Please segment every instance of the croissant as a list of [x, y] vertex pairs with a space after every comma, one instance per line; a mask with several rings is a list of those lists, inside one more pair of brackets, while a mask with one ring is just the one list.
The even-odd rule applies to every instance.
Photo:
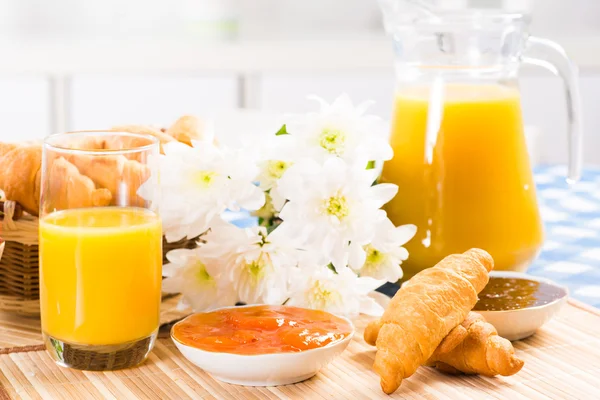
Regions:
[[[112, 127], [110, 131], [119, 132], [136, 133], [149, 135], [153, 136], [159, 140], [160, 144], [161, 153], [163, 153], [163, 145], [167, 143], [175, 141], [173, 137], [157, 129], [155, 129], [149, 126], [139, 125], [125, 125], [121, 126]], [[148, 144], [148, 141], [142, 138], [134, 137], [114, 137], [105, 139], [105, 149], [126, 149], [137, 148]]]
[[0, 143], [0, 156], [2, 156], [10, 151], [11, 151], [19, 147], [21, 147], [21, 145], [14, 143]]
[[123, 167], [122, 186], [128, 190], [128, 199], [129, 203], [128, 205], [143, 206], [146, 201], [137, 194], [139, 187], [150, 178], [151, 171], [148, 165], [132, 160], [127, 160]]
[[167, 129], [166, 133], [178, 141], [186, 144], [192, 147], [192, 140], [201, 140], [203, 137], [204, 129], [202, 122], [197, 117], [186, 115], [178, 119], [172, 126]]
[[499, 336], [495, 328], [490, 324], [478, 313], [471, 312], [463, 322], [451, 331], [427, 362], [427, 365], [435, 367], [444, 372], [454, 374], [462, 373], [469, 374], [478, 374], [492, 377], [496, 375], [510, 376], [520, 371], [525, 363], [515, 355], [515, 351], [510, 341]]
[[462, 254], [451, 255], [445, 258], [434, 267], [425, 270], [416, 275], [397, 292], [380, 320], [367, 325], [364, 335], [366, 342], [378, 346], [373, 370], [380, 376], [382, 390], [390, 395], [399, 387], [403, 379], [409, 377], [431, 357], [444, 338], [458, 325], [465, 320], [467, 315], [477, 302], [477, 294], [488, 284], [489, 274], [493, 267], [493, 260], [487, 252], [479, 249], [472, 249]]
[[80, 173], [89, 177], [99, 187], [107, 188], [115, 196], [118, 190], [118, 181], [116, 177], [121, 176], [124, 164], [128, 160], [122, 156], [95, 156], [83, 154], [74, 154], [66, 157], [69, 162], [76, 166]]
[[[134, 133], [150, 135], [158, 139], [160, 143], [161, 154], [163, 152], [163, 145], [170, 142], [178, 141], [192, 146], [192, 140], [199, 140], [203, 138], [203, 123], [196, 117], [187, 115], [180, 118], [170, 127], [164, 132], [151, 126], [143, 125], [122, 125], [112, 127], [108, 132], [119, 132]], [[73, 146], [82, 149], [98, 150], [109, 149], [114, 150], [138, 148], [148, 144], [147, 140], [137, 137], [119, 137], [107, 135], [103, 137], [96, 136], [83, 138]], [[129, 157], [132, 159], [140, 161], [139, 157]]]
[[[4, 191], [6, 198], [17, 202], [27, 212], [35, 216], [39, 215], [40, 201], [41, 169], [42, 150], [40, 145], [14, 145], [0, 144], [0, 189]], [[72, 207], [82, 207], [94, 205], [108, 205], [112, 198], [111, 192], [106, 189], [98, 191], [92, 180], [82, 175], [77, 168], [62, 157], [53, 156], [48, 158], [48, 175], [47, 183], [50, 189], [54, 190], [53, 195], [47, 198], [51, 199], [55, 194], [62, 197], [51, 204], [51, 208], [62, 209]]]
[[48, 173], [47, 182], [48, 186], [47, 197], [50, 202], [49, 209], [54, 210], [59, 210], [82, 207], [102, 206], [106, 206], [110, 204], [112, 196], [110, 191], [105, 188], [96, 189], [92, 180], [79, 172], [77, 168], [63, 157], [60, 157], [53, 160], [49, 168]]
[[82, 174], [87, 176], [95, 183], [97, 187], [106, 188], [111, 192], [113, 205], [128, 206], [142, 204], [143, 200], [137, 196], [137, 189], [150, 177], [150, 170], [146, 165], [134, 160], [129, 160], [124, 155], [106, 156], [72, 155], [67, 158], [69, 162], [75, 165]]
[[41, 153], [41, 146], [37, 145], [29, 145], [25, 146], [8, 144], [0, 144], [0, 189], [3, 190], [7, 199], [15, 201], [21, 205], [26, 212], [38, 216], [40, 203]]

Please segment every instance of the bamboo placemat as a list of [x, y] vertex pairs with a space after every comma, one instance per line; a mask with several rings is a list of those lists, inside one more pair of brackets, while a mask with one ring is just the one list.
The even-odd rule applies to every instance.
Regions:
[[[346, 352], [313, 378], [299, 384], [265, 388], [241, 387], [218, 382], [182, 357], [169, 338], [160, 338], [148, 360], [142, 366], [132, 369], [106, 373], [74, 371], [56, 366], [45, 352], [30, 347], [12, 348], [12, 353], [0, 354], [0, 398], [31, 399], [223, 399], [349, 399], [403, 398], [414, 399], [600, 399], [600, 391], [597, 387], [600, 376], [600, 311], [571, 300], [556, 317], [531, 338], [515, 343], [518, 353], [525, 361], [525, 368], [513, 377], [448, 376], [429, 368], [420, 368], [415, 375], [404, 381], [400, 389], [391, 397], [384, 395], [379, 388], [379, 379], [371, 370], [375, 351], [362, 340], [362, 331], [368, 321], [367, 317], [356, 320], [358, 333]], [[6, 320], [0, 315], [2, 345], [17, 346], [40, 345], [40, 336], [36, 336], [37, 322], [24, 320], [13, 322], [8, 328], [4, 326]], [[3, 335], [11, 331], [10, 337]]]
[[[40, 321], [39, 317], [32, 317], [0, 312], [0, 354], [12, 352], [14, 347], [17, 352], [19, 347], [28, 346], [42, 346], [41, 329]], [[168, 324], [184, 317], [190, 313], [184, 309], [183, 311], [176, 309], [180, 296], [165, 296], [161, 304], [160, 321], [161, 325]]]

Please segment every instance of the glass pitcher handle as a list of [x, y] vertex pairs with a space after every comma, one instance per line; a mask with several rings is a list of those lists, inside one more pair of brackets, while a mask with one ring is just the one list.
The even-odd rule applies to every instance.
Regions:
[[564, 49], [558, 44], [550, 40], [530, 36], [527, 41], [527, 45], [522, 60], [525, 63], [542, 67], [549, 70], [556, 75], [562, 78], [564, 85], [567, 104], [567, 109], [569, 136], [569, 158], [567, 182], [571, 184], [579, 180], [581, 174], [582, 162], [582, 143], [583, 139], [582, 112], [579, 81], [578, 82], [579, 74], [578, 68], [568, 57]]

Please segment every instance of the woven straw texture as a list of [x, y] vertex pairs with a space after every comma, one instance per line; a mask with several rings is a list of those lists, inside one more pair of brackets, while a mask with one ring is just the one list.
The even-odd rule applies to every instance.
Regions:
[[[5, 327], [9, 321], [0, 317], [0, 340], [3, 346], [29, 346], [0, 351], [0, 383], [4, 388], [4, 394], [0, 389], [0, 397], [19, 399], [278, 399], [384, 399], [392, 398], [437, 399], [597, 399], [599, 394], [597, 386], [600, 369], [600, 311], [570, 300], [556, 318], [550, 322], [531, 338], [515, 343], [518, 353], [525, 361], [525, 368], [513, 377], [447, 376], [429, 368], [422, 367], [410, 378], [405, 380], [399, 390], [392, 396], [386, 396], [380, 391], [378, 378], [371, 370], [375, 351], [362, 340], [362, 331], [368, 321], [367, 317], [356, 320], [358, 332], [347, 351], [313, 378], [298, 384], [278, 387], [260, 388], [239, 387], [218, 382], [183, 358], [170, 340], [163, 335], [148, 359], [142, 366], [127, 370], [101, 373], [84, 372], [65, 369], [54, 365], [47, 354], [39, 349], [40, 338], [36, 321], [16, 317]], [[8, 329], [13, 341], [4, 339]]]
[[17, 221], [12, 221], [14, 202], [6, 202], [4, 220], [0, 222], [0, 231], [5, 240], [5, 248], [0, 260], [0, 310], [28, 315], [39, 315], [39, 277], [38, 236], [37, 232], [38, 219], [27, 214]]
[[26, 300], [37, 300], [39, 296], [38, 245], [30, 246], [8, 240], [5, 244], [5, 249], [2, 257], [0, 260], [0, 294], [14, 296]]

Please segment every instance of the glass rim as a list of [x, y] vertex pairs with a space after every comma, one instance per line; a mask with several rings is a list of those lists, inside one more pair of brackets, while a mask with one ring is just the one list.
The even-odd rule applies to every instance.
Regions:
[[[78, 131], [72, 131], [52, 134], [45, 137], [43, 141], [43, 148], [63, 153], [76, 154], [99, 155], [97, 156], [117, 155], [134, 154], [152, 150], [155, 147], [159, 147], [160, 143], [159, 139], [154, 136], [149, 134], [128, 132], [116, 130], [117, 131], [103, 130], [82, 130]], [[70, 148], [56, 143], [52, 143], [53, 139], [69, 135], [77, 136], [82, 135], [88, 135], [93, 136], [95, 133], [97, 137], [104, 134], [125, 137], [131, 137], [149, 140], [148, 144], [142, 146], [119, 149], [84, 149]]]
[[473, 9], [453, 10], [443, 10], [434, 12], [441, 18], [436, 18], [432, 15], [425, 18], [418, 18], [417, 21], [437, 22], [441, 24], [449, 22], [476, 22], [481, 20], [499, 22], [509, 22], [528, 21], [530, 17], [529, 13], [519, 12], [512, 12], [499, 9], [491, 9], [471, 8]]
[[437, 28], [446, 26], [463, 28], [468, 27], [483, 28], [487, 28], [512, 24], [529, 24], [531, 20], [531, 14], [524, 12], [514, 12], [497, 9], [483, 9], [471, 8], [473, 9], [449, 10], [436, 10], [431, 13], [422, 13], [390, 14], [386, 19], [386, 27], [393, 32], [395, 29], [402, 28], [402, 29], [429, 26]]

